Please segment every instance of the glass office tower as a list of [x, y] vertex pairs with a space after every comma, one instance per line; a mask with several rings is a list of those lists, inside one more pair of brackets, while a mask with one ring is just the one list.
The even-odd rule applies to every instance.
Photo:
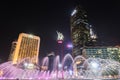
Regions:
[[73, 44], [73, 51], [72, 55], [75, 57], [75, 56], [83, 54], [81, 52], [81, 47], [85, 46], [89, 39], [89, 33], [90, 33], [88, 25], [87, 17], [86, 13], [82, 8], [81, 6], [77, 6], [74, 10], [71, 15], [71, 36]]

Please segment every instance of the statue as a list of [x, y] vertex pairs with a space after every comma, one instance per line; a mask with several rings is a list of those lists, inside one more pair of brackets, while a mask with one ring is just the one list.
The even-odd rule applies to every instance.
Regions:
[[63, 34], [57, 31], [56, 31], [58, 36], [57, 39], [58, 40], [63, 40], [64, 38]]

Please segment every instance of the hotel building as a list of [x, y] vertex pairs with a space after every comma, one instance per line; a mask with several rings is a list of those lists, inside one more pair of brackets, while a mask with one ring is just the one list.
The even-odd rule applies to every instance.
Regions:
[[40, 41], [40, 37], [38, 36], [33, 35], [24, 33], [20, 33], [19, 36], [15, 50], [14, 54], [12, 58], [13, 64], [16, 64], [24, 59], [29, 58], [29, 60], [31, 63], [38, 64], [38, 60], [39, 50]]

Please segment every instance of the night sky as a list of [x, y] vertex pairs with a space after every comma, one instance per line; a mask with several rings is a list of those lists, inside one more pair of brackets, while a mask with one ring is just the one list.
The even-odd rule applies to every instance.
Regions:
[[45, 56], [52, 51], [56, 52], [56, 36], [57, 38], [56, 30], [57, 30], [63, 33], [65, 37], [64, 44], [65, 45], [71, 42], [70, 35], [70, 15], [76, 5], [80, 4], [87, 12], [88, 16], [88, 19], [89, 23], [93, 25], [98, 36], [100, 46], [101, 45], [120, 45], [120, 33], [119, 29], [120, 25], [120, 3], [116, 0], [111, 1], [107, 0], [39, 0], [39, 2], [32, 1], [20, 2], [0, 2], [0, 37], [1, 35], [0, 42], [0, 58], [5, 61], [6, 59], [7, 61], [10, 52], [11, 46], [12, 41], [16, 40], [18, 37], [19, 33], [23, 32], [27, 33], [31, 33], [33, 34], [41, 37], [40, 52], [40, 56]]

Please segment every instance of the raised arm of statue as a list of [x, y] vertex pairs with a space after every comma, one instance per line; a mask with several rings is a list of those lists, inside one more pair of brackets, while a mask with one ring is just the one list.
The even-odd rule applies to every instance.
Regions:
[[64, 38], [63, 34], [57, 31], [56, 31], [58, 36], [57, 39], [58, 40], [63, 40]]

